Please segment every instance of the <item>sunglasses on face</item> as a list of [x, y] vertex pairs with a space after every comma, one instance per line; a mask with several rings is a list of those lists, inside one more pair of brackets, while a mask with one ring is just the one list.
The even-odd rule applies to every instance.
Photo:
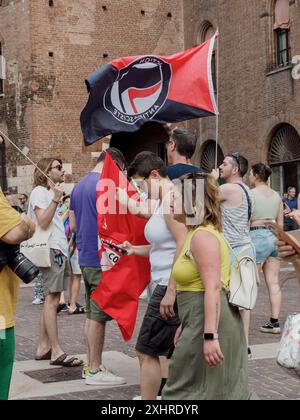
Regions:
[[51, 166], [51, 170], [56, 169], [61, 172], [63, 169], [63, 167], [60, 163], [59, 165], [52, 167]]

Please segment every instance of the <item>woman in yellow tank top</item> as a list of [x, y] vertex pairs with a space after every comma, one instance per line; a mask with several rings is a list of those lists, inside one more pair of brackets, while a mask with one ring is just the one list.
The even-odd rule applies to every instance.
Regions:
[[247, 349], [241, 317], [238, 309], [230, 306], [225, 292], [230, 280], [230, 259], [229, 250], [221, 233], [220, 195], [218, 185], [212, 175], [200, 174], [191, 174], [181, 178], [181, 184], [175, 187], [173, 209], [175, 219], [188, 227], [189, 231], [184, 247], [173, 269], [173, 276], [176, 281], [179, 313], [181, 321], [181, 335], [178, 341], [171, 361], [169, 378], [164, 391], [164, 400], [208, 400], [249, 399], [253, 396], [248, 389]]

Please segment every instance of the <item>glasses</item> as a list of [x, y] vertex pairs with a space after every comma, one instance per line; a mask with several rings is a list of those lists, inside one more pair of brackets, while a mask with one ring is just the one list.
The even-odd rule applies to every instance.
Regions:
[[60, 164], [58, 165], [50, 168], [52, 169], [50, 170], [55, 169], [56, 169], [61, 172], [63, 170], [63, 166]]
[[236, 152], [237, 153], [233, 153], [229, 155], [231, 157], [235, 159], [238, 165], [239, 169], [240, 169], [240, 157], [241, 157], [240, 153]]

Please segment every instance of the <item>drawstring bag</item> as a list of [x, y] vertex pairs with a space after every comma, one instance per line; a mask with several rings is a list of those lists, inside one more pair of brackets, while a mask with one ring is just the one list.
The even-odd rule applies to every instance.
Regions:
[[283, 333], [282, 338], [280, 344], [280, 348], [277, 360], [278, 364], [286, 368], [300, 369], [300, 313], [288, 316], [287, 320], [285, 324]]
[[248, 245], [241, 249], [241, 250], [238, 256], [228, 243], [231, 251], [235, 258], [235, 262], [231, 272], [229, 289], [227, 290], [229, 302], [231, 305], [247, 310], [253, 310], [256, 304], [258, 293], [258, 288], [260, 284], [260, 279], [256, 264], [256, 263], [251, 257], [242, 255], [252, 246]]

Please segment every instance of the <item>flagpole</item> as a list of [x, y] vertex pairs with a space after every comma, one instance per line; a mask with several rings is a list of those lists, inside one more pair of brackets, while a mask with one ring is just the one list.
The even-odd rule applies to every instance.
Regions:
[[218, 167], [218, 155], [219, 135], [219, 44], [220, 46], [219, 39], [219, 31], [217, 28], [217, 32], [218, 36], [216, 39], [217, 46], [216, 65], [216, 80], [217, 98], [216, 96], [217, 106], [216, 125], [216, 145], [215, 164], [215, 169], [219, 168]]
[[0, 137], [2, 137], [5, 142], [5, 140], [7, 141], [14, 147], [30, 162], [41, 174], [45, 176], [48, 181], [49, 181], [54, 185], [53, 181], [32, 161], [14, 142], [2, 131], [0, 129]]

